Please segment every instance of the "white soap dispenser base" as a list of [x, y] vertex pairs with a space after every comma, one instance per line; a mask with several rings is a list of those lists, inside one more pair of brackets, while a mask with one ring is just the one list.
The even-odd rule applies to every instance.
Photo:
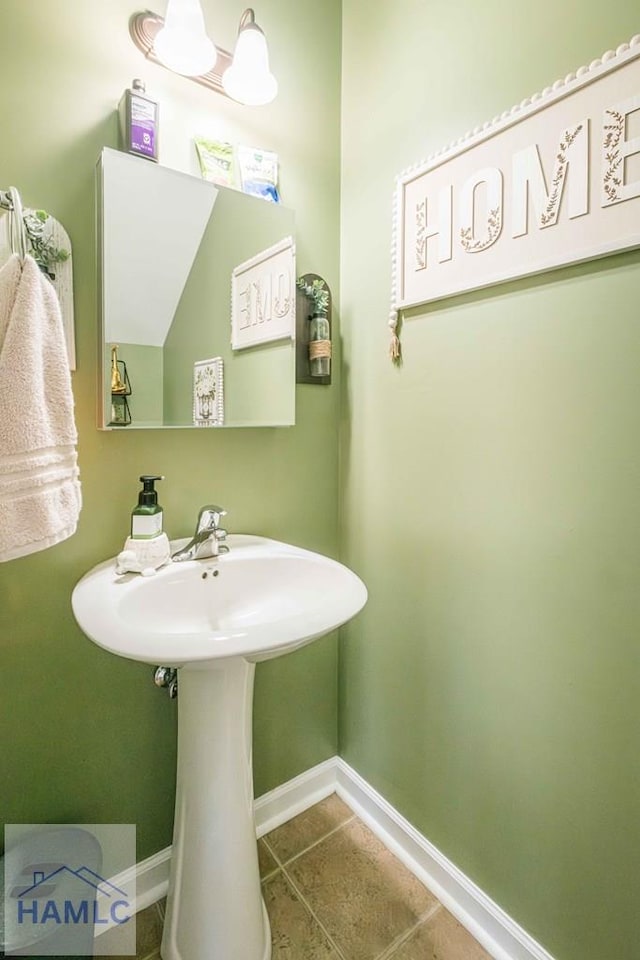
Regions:
[[152, 575], [171, 559], [170, 544], [166, 533], [162, 533], [150, 539], [144, 539], [128, 537], [122, 550], [116, 558], [116, 573], [121, 574], [129, 572], [141, 573], [144, 577]]

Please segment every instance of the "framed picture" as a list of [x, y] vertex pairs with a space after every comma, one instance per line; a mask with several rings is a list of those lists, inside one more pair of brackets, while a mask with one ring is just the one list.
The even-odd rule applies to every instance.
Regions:
[[295, 315], [296, 299], [295, 276], [295, 246], [293, 238], [289, 236], [236, 267], [232, 273], [232, 294], [231, 298], [232, 330], [231, 341], [233, 350], [237, 350], [285, 338], [295, 339]]
[[408, 170], [397, 179], [393, 223], [393, 282], [391, 319], [393, 358], [399, 357], [396, 331], [399, 311], [518, 278], [597, 258], [640, 246], [640, 43], [636, 38], [561, 79]]
[[217, 357], [195, 362], [194, 366], [193, 389], [193, 423], [198, 426], [223, 426], [224, 419], [223, 361], [221, 357]]

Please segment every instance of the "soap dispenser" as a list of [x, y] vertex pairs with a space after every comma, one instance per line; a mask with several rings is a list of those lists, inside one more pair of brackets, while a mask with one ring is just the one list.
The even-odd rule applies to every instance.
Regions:
[[131, 538], [147, 540], [159, 536], [163, 531], [163, 511], [158, 502], [157, 492], [155, 488], [155, 482], [165, 478], [158, 475], [141, 475], [140, 480], [144, 486], [139, 493], [137, 506], [132, 510], [131, 519]]
[[170, 560], [170, 544], [167, 536], [163, 531], [163, 509], [158, 503], [155, 482], [164, 478], [158, 475], [144, 475], [139, 478], [143, 485], [138, 497], [138, 503], [131, 512], [131, 535], [126, 539], [123, 550], [116, 559], [116, 573], [121, 574], [134, 571], [146, 576], [154, 574], [156, 570]]

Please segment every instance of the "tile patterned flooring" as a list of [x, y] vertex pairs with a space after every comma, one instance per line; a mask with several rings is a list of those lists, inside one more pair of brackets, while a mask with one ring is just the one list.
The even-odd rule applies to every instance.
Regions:
[[[258, 843], [263, 890], [272, 928], [272, 960], [492, 960], [488, 954], [338, 797], [334, 794], [262, 838]], [[163, 917], [163, 902], [137, 914], [137, 960], [158, 960]], [[102, 937], [95, 942], [98, 957]]]

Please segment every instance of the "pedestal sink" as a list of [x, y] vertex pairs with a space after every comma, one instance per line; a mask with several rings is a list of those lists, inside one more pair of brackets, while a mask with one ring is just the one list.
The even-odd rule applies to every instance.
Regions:
[[[269, 924], [261, 895], [254, 821], [251, 749], [254, 663], [292, 651], [341, 625], [358, 613], [368, 598], [364, 584], [350, 569], [324, 556], [265, 538], [231, 534], [227, 541], [231, 551], [216, 558], [169, 564], [151, 577], [115, 573], [115, 558], [98, 565], [81, 579], [73, 591], [72, 604], [77, 623], [91, 640], [112, 653], [135, 660], [179, 668], [177, 789], [171, 873], [161, 954], [164, 960], [269, 960], [272, 951]], [[176, 550], [187, 541], [174, 542]]]

